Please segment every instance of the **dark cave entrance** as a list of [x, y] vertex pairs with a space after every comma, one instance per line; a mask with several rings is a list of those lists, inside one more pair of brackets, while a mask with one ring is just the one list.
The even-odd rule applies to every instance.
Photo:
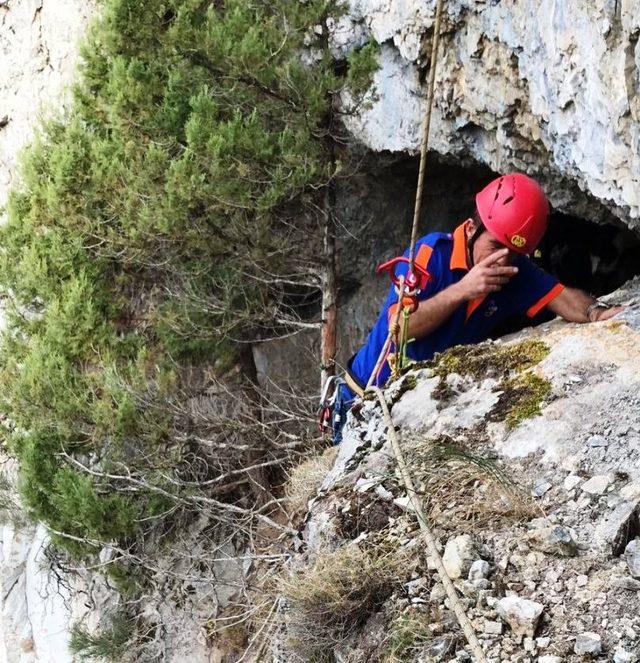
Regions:
[[[359, 281], [373, 273], [375, 266], [385, 259], [404, 251], [409, 241], [418, 166], [418, 159], [386, 154], [373, 155], [369, 154], [363, 162], [363, 175], [339, 196], [342, 215], [348, 226], [341, 246], [343, 273], [350, 275], [342, 281], [345, 295], [350, 291], [348, 283], [352, 278]], [[640, 272], [640, 237], [611, 216], [608, 222], [598, 223], [552, 210], [548, 232], [539, 248], [541, 256], [534, 261], [565, 285], [580, 288], [597, 297], [613, 291]], [[432, 154], [429, 158], [420, 236], [435, 231], [451, 231], [474, 211], [474, 195], [497, 174], [482, 165], [463, 166]], [[526, 318], [511, 321], [495, 330], [495, 336], [512, 332], [532, 324], [539, 324], [554, 317], [547, 311], [543, 311], [533, 320]]]

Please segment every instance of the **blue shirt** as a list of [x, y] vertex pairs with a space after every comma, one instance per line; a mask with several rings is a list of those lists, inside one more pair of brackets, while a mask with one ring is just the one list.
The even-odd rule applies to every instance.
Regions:
[[[476, 343], [486, 339], [496, 325], [512, 315], [525, 313], [532, 318], [565, 289], [556, 279], [536, 266], [529, 258], [518, 254], [513, 264], [518, 267], [518, 272], [500, 291], [492, 293], [483, 298], [461, 304], [443, 324], [427, 336], [408, 342], [407, 354], [411, 359], [419, 361], [431, 359], [435, 354], [453, 346]], [[416, 262], [426, 268], [431, 277], [426, 287], [419, 293], [419, 300], [427, 299], [462, 279], [468, 273], [465, 227], [463, 223], [452, 233], [432, 233], [419, 239], [416, 245]], [[364, 345], [349, 362], [349, 373], [363, 386], [367, 383], [388, 335], [388, 320], [399, 298], [392, 285], [379, 316]], [[385, 362], [374, 384], [383, 385], [390, 376], [390, 366]], [[402, 263], [395, 269], [398, 276], [406, 274], [407, 265]]]

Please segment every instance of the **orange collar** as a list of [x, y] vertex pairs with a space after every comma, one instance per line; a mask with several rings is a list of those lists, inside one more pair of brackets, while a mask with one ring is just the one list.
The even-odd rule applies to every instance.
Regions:
[[467, 257], [467, 247], [465, 227], [467, 222], [465, 221], [457, 227], [453, 233], [453, 248], [450, 261], [450, 270], [459, 269], [468, 270], [469, 268]]

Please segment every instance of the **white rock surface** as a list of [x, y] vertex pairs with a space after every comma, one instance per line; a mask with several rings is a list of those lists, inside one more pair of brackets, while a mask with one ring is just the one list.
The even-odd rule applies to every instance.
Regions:
[[568, 491], [572, 490], [578, 486], [579, 484], [583, 482], [582, 478], [576, 475], [570, 474], [565, 479], [563, 484], [565, 489]]
[[472, 563], [477, 556], [477, 551], [476, 544], [470, 535], [462, 535], [448, 541], [446, 545], [442, 560], [448, 576], [452, 579], [467, 577], [470, 571]]
[[497, 602], [496, 607], [498, 614], [504, 621], [508, 623], [512, 630], [517, 636], [528, 637], [532, 638], [534, 635], [541, 617], [544, 610], [544, 606], [537, 602], [520, 597], [514, 594], [506, 597]]
[[602, 649], [602, 644], [601, 637], [599, 634], [592, 632], [583, 632], [577, 636], [574, 648], [575, 653], [579, 655], [596, 655], [600, 653]]
[[65, 0], [6, 0], [0, 3], [0, 50], [2, 65], [0, 69], [0, 207], [5, 204], [9, 187], [15, 182], [19, 151], [32, 138], [35, 125], [39, 117], [58, 111], [76, 67], [78, 42], [84, 35], [89, 18], [95, 13], [95, 1]]
[[581, 490], [591, 495], [601, 495], [605, 492], [612, 482], [611, 477], [604, 475], [598, 475], [592, 477], [581, 486]]
[[60, 583], [58, 574], [45, 555], [48, 538], [43, 527], [18, 529], [8, 523], [1, 528], [0, 570], [3, 586], [0, 608], [0, 663], [74, 663], [68, 648], [69, 627], [71, 620], [83, 618], [90, 611], [84, 604], [84, 596], [71, 591], [69, 584]]
[[483, 579], [488, 578], [490, 570], [490, 566], [488, 562], [484, 560], [480, 559], [481, 560], [475, 560], [472, 564], [469, 571], [468, 578], [471, 581]]
[[[447, 3], [432, 122], [431, 147], [440, 153], [483, 162], [498, 172], [520, 169], [543, 178], [555, 206], [568, 210], [585, 201], [581, 191], [589, 192], [631, 226], [640, 227], [640, 4], [632, 0], [613, 2], [606, 0], [530, 0], [487, 3], [479, 0], [457, 0]], [[419, 146], [425, 89], [419, 77], [430, 49], [435, 0], [407, 0], [401, 3], [384, 0], [348, 0], [348, 13], [334, 39], [342, 52], [360, 45], [368, 35], [382, 44], [372, 105], [347, 121], [352, 133], [372, 149], [416, 152]]]
[[614, 663], [634, 663], [637, 659], [637, 655], [633, 653], [627, 651], [622, 648], [618, 648], [614, 653], [613, 659]]

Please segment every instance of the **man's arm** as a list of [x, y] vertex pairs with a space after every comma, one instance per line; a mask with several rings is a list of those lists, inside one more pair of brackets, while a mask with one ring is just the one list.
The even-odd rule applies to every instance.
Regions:
[[462, 303], [485, 296], [491, 292], [499, 291], [518, 271], [517, 267], [505, 266], [496, 264], [508, 256], [508, 249], [501, 249], [486, 258], [475, 266], [457, 283], [452, 285], [426, 300], [420, 302], [416, 311], [410, 316], [408, 332], [409, 338], [422, 338], [428, 335], [441, 326]]
[[618, 313], [624, 310], [624, 307], [598, 308], [591, 307], [598, 301], [595, 298], [581, 290], [573, 288], [566, 288], [548, 304], [548, 308], [566, 321], [570, 322], [583, 323], [601, 321], [609, 319]]

